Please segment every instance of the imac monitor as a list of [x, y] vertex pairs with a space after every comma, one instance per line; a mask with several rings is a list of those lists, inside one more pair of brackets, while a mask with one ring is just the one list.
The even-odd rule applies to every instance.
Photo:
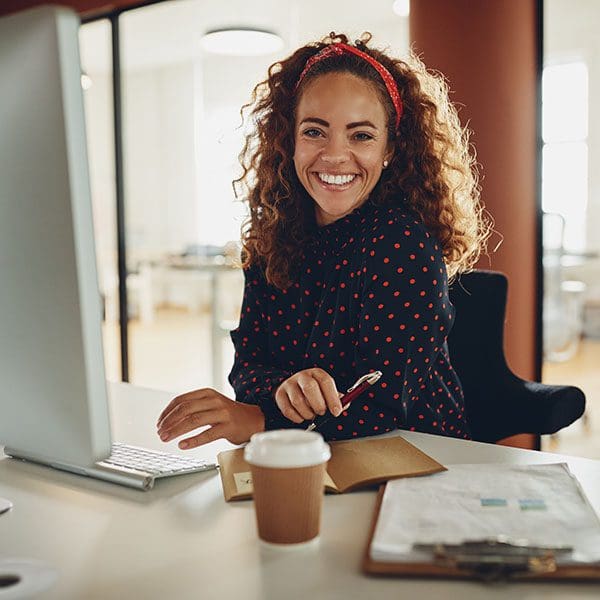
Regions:
[[[112, 448], [101, 331], [101, 302], [97, 279], [78, 42], [79, 18], [69, 9], [45, 6], [0, 18], [0, 211], [0, 444], [7, 455], [143, 488], [151, 487], [155, 478], [141, 469], [129, 469], [125, 476], [111, 465], [98, 466], [97, 461], [108, 460]], [[159, 477], [215, 467], [211, 464], [193, 469], [188, 463], [181, 470], [164, 468]]]
[[101, 306], [96, 269], [78, 44], [79, 17], [67, 9], [46, 6], [0, 19], [0, 78], [3, 86], [0, 96], [0, 338], [0, 441], [16, 455], [49, 460], [91, 464], [108, 455], [111, 445], [101, 334]]

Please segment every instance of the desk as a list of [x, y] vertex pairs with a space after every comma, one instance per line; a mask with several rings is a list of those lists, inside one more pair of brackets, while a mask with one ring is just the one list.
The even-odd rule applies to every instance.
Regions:
[[[60, 572], [56, 585], [40, 598], [67, 600], [129, 598], [250, 600], [393, 599], [409, 598], [432, 599], [505, 599], [598, 598], [600, 586], [588, 584], [519, 584], [487, 586], [482, 583], [368, 578], [360, 573], [359, 568], [375, 500], [375, 491], [325, 496], [320, 545], [315, 548], [292, 552], [266, 550], [257, 541], [252, 502], [224, 503], [217, 472], [190, 475], [158, 482], [154, 490], [146, 493], [2, 458], [0, 462], [0, 494], [14, 501], [13, 511], [0, 517], [0, 557], [36, 558], [54, 566]], [[600, 462], [420, 434], [405, 432], [401, 435], [442, 463], [539, 463], [566, 460], [582, 484], [596, 511], [600, 513]], [[163, 449], [164, 445], [153, 435], [156, 417], [171, 395], [124, 384], [113, 384], [110, 389], [116, 439]], [[212, 456], [218, 450], [230, 447], [225, 441], [214, 446], [193, 450], [199, 456]], [[175, 443], [165, 445], [176, 451]]]

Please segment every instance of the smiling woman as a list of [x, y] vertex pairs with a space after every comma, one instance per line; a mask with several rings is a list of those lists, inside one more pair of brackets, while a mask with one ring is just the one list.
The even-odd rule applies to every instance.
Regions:
[[[388, 163], [394, 150], [387, 137], [387, 115], [373, 87], [354, 75], [343, 73], [333, 73], [325, 77], [316, 79], [305, 90], [298, 104], [296, 119], [294, 164], [298, 178], [315, 203], [315, 218], [318, 226], [326, 225], [348, 214], [363, 204], [380, 178], [384, 163]], [[346, 98], [345, 102], [340, 102], [339, 98]]]
[[[483, 247], [489, 226], [482, 217], [476, 175], [466, 133], [461, 127], [442, 78], [432, 74], [415, 58], [403, 62], [369, 46], [369, 34], [352, 46], [345, 35], [332, 34], [323, 41], [301, 47], [288, 58], [271, 66], [267, 80], [254, 88], [251, 117], [256, 129], [248, 136], [242, 155], [243, 176], [237, 180], [251, 212], [242, 237], [246, 284], [239, 326], [231, 333], [237, 356], [230, 377], [237, 402], [211, 389], [200, 389], [175, 398], [160, 416], [159, 433], [165, 442], [207, 424], [209, 428], [180, 442], [189, 448], [222, 437], [238, 443], [267, 427], [304, 427], [318, 415], [333, 414], [320, 431], [328, 440], [374, 435], [401, 428], [466, 438], [470, 437], [460, 382], [452, 367], [446, 342], [455, 314], [448, 296], [448, 278], [471, 267]], [[358, 400], [342, 409], [341, 392], [361, 376], [381, 370], [381, 378]]]

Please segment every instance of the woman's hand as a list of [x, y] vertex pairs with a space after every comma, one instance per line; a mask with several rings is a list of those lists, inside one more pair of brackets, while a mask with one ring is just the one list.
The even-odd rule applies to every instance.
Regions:
[[180, 395], [174, 398], [162, 412], [157, 423], [159, 437], [165, 442], [203, 426], [211, 427], [194, 436], [185, 439], [179, 442], [179, 447], [183, 449], [193, 448], [224, 437], [233, 444], [240, 444], [248, 441], [252, 434], [264, 430], [264, 415], [258, 406], [246, 404], [234, 401], [213, 389], [205, 388]]
[[328, 409], [335, 417], [340, 414], [342, 407], [334, 379], [325, 371], [319, 368], [310, 368], [296, 373], [284, 381], [278, 388], [275, 395], [276, 403], [283, 415], [295, 423], [300, 423], [306, 420], [313, 420], [317, 414], [322, 416]]

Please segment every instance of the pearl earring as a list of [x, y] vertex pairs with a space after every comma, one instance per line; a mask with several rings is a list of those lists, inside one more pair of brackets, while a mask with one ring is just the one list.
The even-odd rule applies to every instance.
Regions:
[[384, 160], [383, 163], [383, 168], [385, 168], [389, 165], [389, 161], [388, 160]]

